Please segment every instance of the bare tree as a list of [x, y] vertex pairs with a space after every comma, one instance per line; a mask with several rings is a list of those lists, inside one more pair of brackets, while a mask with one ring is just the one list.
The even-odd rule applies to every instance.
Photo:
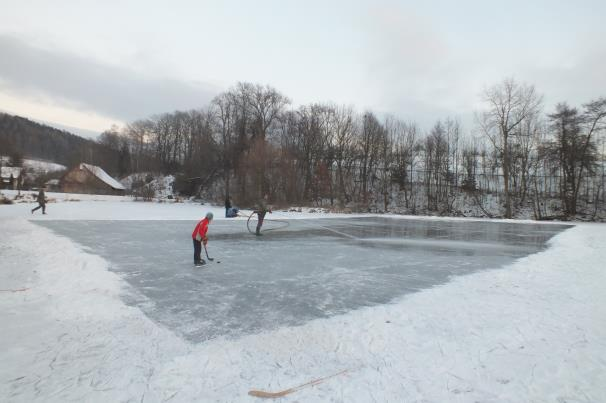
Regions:
[[235, 147], [236, 142], [235, 129], [235, 111], [236, 107], [227, 93], [222, 93], [213, 99], [211, 109], [212, 113], [214, 113], [216, 125], [216, 130], [218, 134], [221, 155], [220, 158], [223, 170], [223, 174], [225, 185], [225, 197], [228, 198], [230, 194], [230, 180], [232, 171], [236, 164], [237, 157]]
[[480, 127], [484, 133], [490, 140], [495, 148], [499, 152], [503, 172], [505, 200], [505, 218], [512, 218], [510, 189], [509, 185], [510, 177], [510, 137], [516, 134], [518, 128], [525, 120], [535, 116], [540, 110], [542, 98], [531, 85], [519, 84], [512, 79], [506, 79], [501, 83], [484, 90], [484, 100], [488, 105], [488, 110], [484, 112], [479, 120]]
[[512, 151], [510, 158], [512, 166], [512, 177], [515, 183], [513, 187], [516, 191], [521, 205], [525, 202], [529, 189], [530, 183], [529, 178], [532, 170], [536, 170], [536, 165], [538, 162], [537, 153], [540, 143], [543, 139], [544, 131], [543, 123], [540, 119], [538, 114], [537, 114], [526, 119], [520, 124], [516, 130], [516, 134], [513, 138]]
[[[235, 167], [240, 183], [240, 195], [243, 199], [247, 199], [246, 178], [252, 173], [253, 184], [257, 197], [264, 191], [268, 190], [269, 185], [266, 171], [271, 164], [266, 153], [266, 142], [270, 128], [284, 111], [285, 106], [290, 103], [289, 99], [270, 86], [263, 86], [258, 84], [244, 83], [238, 83], [234, 88], [227, 92], [226, 97], [232, 105], [234, 116], [233, 124], [236, 135], [235, 151], [239, 157]], [[254, 149], [254, 156], [250, 153]]]
[[237, 83], [236, 91], [243, 95], [243, 98], [250, 108], [252, 116], [254, 120], [253, 137], [259, 137], [263, 142], [266, 138], [268, 129], [271, 125], [283, 111], [285, 106], [290, 103], [290, 100], [275, 89], [267, 85], [263, 86], [258, 84], [244, 83]]
[[399, 121], [394, 126], [394, 141], [395, 143], [394, 168], [391, 175], [393, 181], [399, 185], [399, 190], [404, 192], [404, 202], [406, 208], [412, 208], [414, 213], [416, 206], [415, 197], [416, 195], [414, 185], [414, 173], [421, 145], [419, 143], [417, 126], [413, 123], [406, 123]]
[[478, 168], [480, 152], [475, 141], [470, 141], [463, 147], [462, 156], [462, 167], [465, 175], [462, 184], [462, 189], [469, 192], [473, 192], [477, 190], [476, 174]]
[[358, 148], [359, 146], [359, 178], [361, 185], [359, 190], [361, 194], [364, 208], [368, 208], [369, 182], [373, 181], [376, 176], [375, 171], [378, 161], [380, 140], [383, 135], [384, 128], [372, 112], [367, 112], [363, 115]]
[[335, 133], [333, 139], [334, 156], [337, 167], [337, 192], [339, 203], [342, 208], [349, 200], [349, 198], [345, 183], [345, 179], [351, 169], [353, 158], [352, 154], [355, 130], [354, 115], [352, 107], [340, 107], [335, 109], [333, 125]]
[[392, 183], [393, 185], [392, 174], [396, 168], [395, 157], [395, 142], [399, 137], [402, 124], [392, 116], [388, 116], [385, 120], [383, 134], [380, 140], [379, 149], [380, 160], [382, 165], [379, 170], [379, 190], [383, 198], [383, 211], [387, 213], [391, 199]]
[[[595, 136], [606, 129], [606, 100], [605, 96], [584, 105], [584, 109], [582, 126], [585, 133], [585, 141], [583, 145], [583, 150], [582, 152], [584, 155], [588, 153], [590, 147], [595, 147]], [[583, 167], [581, 167], [577, 181], [575, 198], [577, 198], [583, 173]]]
[[576, 108], [572, 108], [565, 104], [558, 104], [554, 114], [549, 115], [555, 137], [553, 141], [546, 144], [544, 148], [547, 159], [551, 161], [554, 169], [562, 173], [562, 179], [560, 187], [560, 193], [566, 214], [571, 216], [577, 214], [577, 203], [582, 181], [586, 172], [591, 173], [595, 167], [597, 159], [597, 151], [594, 140], [596, 133], [603, 129], [606, 118], [606, 98], [586, 104], [584, 113], [580, 114]]
[[123, 130], [126, 136], [129, 140], [132, 159], [132, 167], [135, 172], [140, 172], [147, 169], [144, 162], [148, 159], [147, 154], [147, 148], [150, 138], [150, 125], [148, 120], [138, 120], [128, 124]]
[[447, 135], [444, 127], [439, 120], [425, 139], [425, 184], [428, 209], [436, 211], [448, 208], [448, 204], [444, 204], [448, 197], [449, 168], [448, 163], [449, 156]]

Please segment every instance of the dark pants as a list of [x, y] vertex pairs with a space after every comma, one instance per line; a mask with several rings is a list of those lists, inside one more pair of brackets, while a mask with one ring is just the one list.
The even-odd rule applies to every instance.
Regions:
[[32, 208], [32, 213], [37, 210], [41, 208], [42, 208], [42, 211], [44, 215], [45, 213], [45, 203], [39, 203], [38, 207], [37, 207], [33, 209]]
[[201, 241], [200, 241], [193, 239], [194, 253], [194, 263], [200, 263], [202, 262], [201, 253], [202, 245]]
[[256, 233], [257, 235], [260, 234], [260, 230], [263, 224], [264, 218], [266, 214], [266, 212], [257, 212], [258, 216], [258, 223], [256, 229]]

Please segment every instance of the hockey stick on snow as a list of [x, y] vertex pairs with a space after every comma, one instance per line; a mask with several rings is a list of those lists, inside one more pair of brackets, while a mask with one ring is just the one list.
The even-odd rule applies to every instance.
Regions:
[[249, 390], [248, 395], [256, 397], [265, 398], [279, 398], [297, 391], [309, 386], [313, 386], [323, 382], [329, 379], [345, 373], [349, 371], [348, 369], [336, 373], [323, 378], [316, 379], [298, 386], [281, 391], [275, 392], [270, 392], [258, 390]]
[[30, 289], [28, 288], [23, 288], [19, 289], [1, 289], [0, 292], [13, 292], [11, 293], [26, 291]]

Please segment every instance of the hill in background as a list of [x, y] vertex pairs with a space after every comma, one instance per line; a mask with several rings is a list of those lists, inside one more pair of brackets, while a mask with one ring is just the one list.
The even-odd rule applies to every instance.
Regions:
[[113, 175], [116, 157], [115, 151], [102, 144], [53, 127], [35, 122], [26, 118], [0, 113], [0, 155], [11, 156], [16, 154], [23, 158], [35, 159], [48, 161], [63, 165], [69, 168], [79, 163], [84, 162], [100, 166]]

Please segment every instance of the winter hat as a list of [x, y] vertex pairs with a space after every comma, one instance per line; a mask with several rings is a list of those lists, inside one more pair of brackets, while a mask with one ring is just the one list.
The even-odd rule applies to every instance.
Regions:
[[205, 217], [209, 220], [212, 220], [213, 218], [213, 214], [212, 212], [208, 212]]

